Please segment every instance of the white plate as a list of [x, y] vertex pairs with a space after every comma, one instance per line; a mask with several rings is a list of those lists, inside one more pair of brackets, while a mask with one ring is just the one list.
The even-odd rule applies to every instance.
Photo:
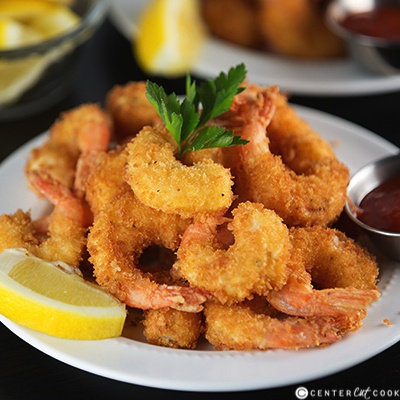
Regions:
[[[293, 384], [329, 375], [355, 365], [381, 352], [400, 340], [400, 316], [397, 309], [400, 299], [400, 269], [398, 264], [381, 258], [380, 266], [382, 274], [379, 286], [383, 296], [371, 307], [362, 329], [345, 337], [342, 341], [327, 348], [307, 349], [296, 351], [274, 350], [263, 352], [215, 352], [204, 343], [198, 350], [177, 350], [158, 347], [147, 344], [139, 332], [133, 332], [134, 340], [123, 337], [100, 341], [75, 341], [55, 338], [18, 326], [0, 315], [0, 320], [17, 335], [33, 346], [56, 359], [86, 371], [106, 377], [130, 383], [167, 389], [198, 391], [231, 391], [269, 388]], [[296, 106], [296, 110], [324, 137], [334, 145], [339, 158], [345, 162], [353, 172], [369, 161], [397, 152], [398, 148], [370, 132], [351, 123], [311, 109]], [[0, 213], [12, 213], [18, 207], [25, 210], [32, 209], [34, 215], [40, 215], [46, 204], [38, 201], [35, 195], [28, 190], [24, 179], [23, 168], [30, 149], [44, 139], [42, 135], [24, 146], [8, 158], [0, 167], [0, 185], [2, 192], [0, 199]], [[386, 317], [394, 324], [388, 327], [382, 322]]]
[[[351, 59], [322, 61], [307, 61], [293, 60], [265, 53], [257, 52], [236, 46], [214, 39], [209, 39], [197, 64], [191, 72], [195, 75], [205, 78], [214, 78], [219, 71], [226, 71], [232, 66], [244, 62], [248, 70], [249, 81], [264, 85], [276, 84], [291, 94], [336, 96], [334, 95], [355, 95], [390, 92], [400, 89], [400, 75], [386, 76], [376, 75], [360, 69]], [[131, 40], [136, 34], [136, 20], [147, 0], [113, 0], [110, 5], [111, 17], [114, 24], [127, 39]]]

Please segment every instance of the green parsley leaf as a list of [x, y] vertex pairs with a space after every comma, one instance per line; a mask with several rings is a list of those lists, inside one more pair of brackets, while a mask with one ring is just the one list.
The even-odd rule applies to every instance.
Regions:
[[225, 147], [245, 144], [249, 141], [236, 137], [233, 132], [217, 126], [206, 126], [211, 120], [228, 111], [235, 95], [245, 89], [240, 87], [247, 74], [244, 64], [240, 64], [229, 70], [228, 74], [222, 73], [214, 80], [208, 80], [197, 86], [188, 73], [186, 80], [186, 96], [181, 103], [175, 93], [167, 96], [163, 88], [155, 83], [147, 81], [146, 90], [146, 96], [156, 110], [178, 145], [178, 158], [182, 157], [186, 151], [196, 151], [206, 148]]

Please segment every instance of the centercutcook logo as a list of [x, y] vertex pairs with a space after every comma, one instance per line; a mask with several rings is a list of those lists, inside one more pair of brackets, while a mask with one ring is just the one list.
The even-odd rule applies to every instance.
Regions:
[[378, 398], [400, 398], [400, 389], [373, 389], [369, 387], [365, 388], [355, 388], [354, 390], [346, 389], [308, 389], [305, 387], [301, 386], [295, 389], [295, 394], [296, 398], [302, 400], [309, 398], [358, 398], [368, 400]]

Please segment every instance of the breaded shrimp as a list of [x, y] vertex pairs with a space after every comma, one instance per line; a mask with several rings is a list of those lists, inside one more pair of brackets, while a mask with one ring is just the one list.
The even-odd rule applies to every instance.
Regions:
[[227, 227], [233, 231], [234, 242], [228, 249], [222, 248], [217, 239], [217, 227], [225, 220], [217, 217], [206, 217], [196, 221], [188, 227], [183, 236], [181, 244], [177, 252], [177, 261], [173, 267], [174, 271], [188, 280], [191, 285], [208, 291], [222, 303], [231, 303], [250, 298], [255, 294], [264, 294], [274, 288], [281, 288], [286, 281], [288, 273], [286, 265], [289, 258], [290, 243], [287, 229], [275, 212], [266, 209], [260, 204], [255, 204], [249, 202], [240, 204], [233, 212], [233, 219]]
[[378, 280], [379, 270], [375, 256], [369, 252], [358, 243], [348, 237], [342, 232], [336, 229], [320, 227], [316, 227], [298, 228], [292, 229], [290, 234], [296, 256], [305, 265], [306, 269], [311, 275], [315, 286], [319, 288], [345, 287], [354, 287], [358, 289], [371, 290], [376, 290]]
[[[292, 271], [286, 284], [280, 290], [268, 292], [267, 297], [272, 306], [284, 313], [299, 316], [336, 316], [353, 313], [367, 308], [370, 304], [378, 299], [380, 295], [377, 289], [378, 268], [374, 257], [354, 241], [335, 229], [316, 226], [315, 227], [291, 229], [292, 250], [290, 264]], [[317, 288], [312, 286], [313, 281]]]
[[148, 310], [145, 313], [143, 322], [144, 326], [144, 335], [149, 343], [165, 347], [191, 349], [195, 348], [202, 331], [202, 313], [190, 313], [170, 308], [162, 308], [164, 309]]
[[139, 267], [139, 259], [144, 249], [153, 244], [174, 250], [179, 246], [180, 237], [189, 222], [176, 215], [165, 214], [141, 204], [132, 192], [127, 192], [115, 198], [101, 209], [95, 216], [94, 221], [89, 233], [87, 247], [94, 270], [96, 281], [107, 289], [123, 302], [132, 307], [144, 309], [155, 309], [167, 307], [193, 312], [199, 312], [202, 308], [202, 304], [207, 298], [206, 292], [195, 288], [161, 283], [156, 282], [152, 273], [142, 271]]
[[125, 166], [127, 158], [127, 151], [126, 146], [119, 146], [107, 152], [99, 152], [96, 157], [92, 162], [91, 171], [87, 179], [86, 190], [86, 200], [90, 206], [91, 211], [95, 215], [106, 205], [110, 203], [115, 198], [127, 192], [132, 192], [131, 188], [124, 179], [125, 173]]
[[266, 350], [275, 348], [284, 349], [295, 349], [313, 347], [330, 344], [339, 341], [347, 333], [358, 329], [361, 325], [362, 313], [351, 316], [306, 318], [282, 316], [278, 319], [267, 314], [261, 314], [254, 312], [250, 307], [240, 304], [228, 306], [209, 301], [205, 308], [206, 328], [205, 337], [218, 350]]
[[202, 16], [211, 34], [221, 39], [226, 40], [235, 44], [252, 48], [260, 48], [262, 43], [262, 38], [260, 33], [260, 29], [257, 23], [257, 17], [259, 9], [258, 5], [259, 1], [255, 0], [204, 0], [201, 2], [202, 12]]
[[128, 155], [126, 180], [138, 198], [145, 204], [153, 208], [167, 213], [178, 214], [185, 218], [189, 218], [199, 213], [222, 214], [231, 206], [233, 195], [231, 187], [233, 183], [230, 171], [226, 168], [209, 160], [197, 163], [192, 166], [186, 166], [175, 158], [176, 145], [167, 129], [161, 125], [154, 127], [145, 127], [128, 145]]
[[[241, 195], [246, 195], [249, 200], [262, 203], [266, 207], [272, 209], [290, 226], [329, 225], [335, 221], [343, 209], [346, 197], [346, 190], [349, 180], [349, 169], [337, 159], [330, 147], [306, 122], [301, 119], [287, 103], [285, 98], [279, 94], [276, 86], [265, 89], [260, 88], [255, 98], [244, 92], [235, 105], [238, 110], [238, 117], [242, 119], [244, 125], [238, 130], [241, 137], [250, 141], [247, 145], [231, 148], [237, 155], [239, 164], [232, 172], [239, 177], [235, 182]], [[282, 149], [283, 156], [273, 154], [271, 149]]]
[[72, 194], [70, 190], [49, 176], [30, 171], [29, 179], [35, 190], [41, 193], [55, 206], [49, 218], [48, 231], [42, 238], [42, 232], [38, 232], [35, 222], [31, 220], [29, 212], [18, 211], [12, 215], [1, 215], [0, 220], [0, 251], [9, 248], [23, 248], [38, 257], [50, 261], [62, 261], [72, 266], [79, 266], [86, 242], [86, 230], [84, 226], [85, 217], [82, 202]]
[[[107, 149], [110, 140], [112, 127], [110, 119], [106, 113], [98, 106], [94, 104], [85, 104], [62, 114], [61, 118], [54, 123], [50, 129], [49, 138], [39, 147], [32, 150], [31, 156], [28, 160], [25, 169], [29, 181], [29, 172], [34, 171], [47, 174], [66, 187], [82, 191], [87, 174], [86, 169], [86, 158], [90, 158], [93, 153]], [[35, 190], [34, 186], [30, 183], [30, 187]], [[82, 157], [78, 165], [78, 159]]]
[[113, 120], [116, 139], [120, 141], [135, 135], [146, 125], [151, 125], [160, 120], [155, 109], [148, 100], [146, 96], [146, 82], [141, 81], [137, 82], [129, 82], [124, 85], [117, 85], [113, 87], [107, 95], [106, 104], [106, 108], [110, 114]]
[[345, 45], [342, 39], [337, 36], [328, 28], [324, 19], [324, 12], [320, 11], [314, 1], [310, 0], [259, 0], [258, 20], [261, 36], [269, 49], [287, 57], [318, 60], [341, 57], [345, 56]]

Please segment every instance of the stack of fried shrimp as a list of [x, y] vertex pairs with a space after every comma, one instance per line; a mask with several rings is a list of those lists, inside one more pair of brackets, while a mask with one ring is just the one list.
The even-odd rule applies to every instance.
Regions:
[[[96, 281], [133, 310], [142, 310], [144, 334], [149, 343], [176, 348], [194, 349], [202, 336], [218, 350], [295, 349], [332, 344], [361, 327], [368, 308], [380, 296], [377, 288], [378, 268], [375, 258], [355, 241], [332, 227], [343, 210], [350, 171], [337, 158], [329, 144], [303, 120], [298, 116], [277, 87], [262, 87], [251, 85], [235, 97], [229, 111], [213, 122], [228, 128], [249, 141], [247, 145], [203, 150], [188, 154], [181, 160], [176, 159], [177, 145], [144, 96], [144, 82], [132, 82], [112, 89], [108, 96], [105, 111], [94, 105], [101, 118], [95, 117], [93, 109], [83, 106], [64, 115], [53, 130], [68, 124], [71, 141], [79, 139], [75, 131], [80, 124], [69, 125], [79, 117], [91, 121], [85, 133], [85, 146], [75, 146], [76, 150], [64, 167], [53, 168], [53, 155], [58, 143], [53, 134], [41, 148], [34, 150], [25, 171], [31, 186], [38, 188], [38, 177], [47, 184], [57, 182], [59, 176], [76, 176], [62, 184], [62, 191], [75, 198], [89, 216], [81, 220], [79, 239], [65, 238], [75, 242], [82, 261], [86, 252]], [[0, 233], [5, 247], [24, 246], [23, 238], [37, 234], [35, 224], [26, 216], [22, 226], [18, 215], [0, 218]], [[99, 137], [108, 138], [108, 146], [97, 146], [99, 134], [95, 138], [90, 152], [90, 131], [104, 133]], [[63, 229], [63, 225], [49, 230], [48, 236]]]
[[201, 0], [200, 2], [203, 19], [210, 33], [216, 37], [234, 44], [294, 59], [309, 59], [313, 60], [343, 57], [346, 53], [344, 42], [329, 29], [325, 21], [325, 9], [329, 0]]

